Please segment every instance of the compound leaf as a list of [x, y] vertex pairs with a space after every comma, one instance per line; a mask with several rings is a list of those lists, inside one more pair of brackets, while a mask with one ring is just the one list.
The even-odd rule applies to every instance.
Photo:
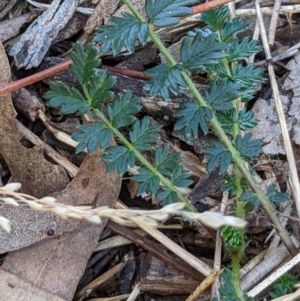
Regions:
[[73, 133], [72, 136], [73, 139], [80, 142], [77, 147], [76, 149], [76, 153], [80, 153], [81, 152], [87, 147], [88, 152], [91, 153], [95, 152], [99, 144], [102, 149], [106, 149], [108, 146], [113, 135], [113, 133], [111, 129], [105, 127], [100, 123], [96, 122], [92, 125], [82, 125], [78, 126], [78, 128], [79, 132]]
[[238, 253], [243, 251], [244, 247], [244, 239], [243, 235], [240, 230], [231, 226], [226, 226], [221, 229], [221, 233], [220, 233], [223, 239], [224, 246], [231, 252]]
[[156, 194], [157, 190], [158, 192], [160, 180], [159, 177], [153, 174], [149, 171], [145, 169], [141, 168], [138, 169], [139, 173], [139, 174], [132, 177], [132, 181], [133, 180], [140, 183], [137, 194], [140, 195], [147, 191], [149, 191], [153, 194]]
[[242, 201], [247, 201], [251, 203], [256, 210], [259, 204], [259, 200], [257, 195], [250, 191], [245, 191], [241, 196], [239, 199]]
[[150, 125], [150, 118], [147, 116], [140, 121], [141, 120], [136, 120], [133, 125], [132, 129], [129, 133], [130, 140], [137, 150], [142, 151], [150, 151], [152, 148], [151, 143], [153, 143], [158, 139], [158, 135], [157, 135], [153, 133], [161, 128], [161, 126], [159, 125]]
[[219, 165], [219, 168], [221, 173], [225, 173], [227, 170], [231, 162], [232, 156], [231, 152], [225, 149], [225, 147], [220, 143], [216, 141], [211, 141], [211, 146], [207, 148], [206, 147], [205, 154], [210, 155], [210, 159], [208, 160], [207, 167], [207, 171], [210, 172], [216, 167]]
[[262, 145], [263, 143], [261, 139], [252, 139], [251, 141], [252, 134], [250, 133], [246, 133], [243, 137], [239, 134], [236, 139], [236, 146], [239, 151], [241, 154], [245, 159], [245, 160], [250, 161], [258, 156], [262, 151]]
[[228, 56], [227, 58], [228, 62], [239, 61], [241, 61], [250, 56], [260, 51], [262, 46], [258, 45], [258, 40], [250, 40], [249, 37], [245, 37], [241, 42], [237, 39], [233, 40], [229, 46], [228, 49], [228, 53], [227, 51]]
[[234, 124], [238, 121], [238, 118], [236, 114], [236, 110], [234, 107], [233, 109], [227, 111], [219, 112], [221, 113], [217, 114], [217, 118], [219, 121], [222, 127], [225, 132], [232, 132]]
[[228, 19], [229, 15], [229, 8], [226, 6], [223, 6], [204, 12], [201, 14], [201, 20], [206, 24], [214, 31], [216, 31], [222, 28]]
[[244, 107], [239, 113], [238, 121], [240, 130], [245, 131], [249, 128], [253, 128], [258, 124], [258, 120], [256, 119], [254, 119], [254, 115], [253, 111], [247, 111]]
[[239, 97], [239, 91], [240, 85], [239, 83], [235, 83], [231, 84], [226, 80], [222, 80], [216, 81], [212, 80], [211, 83], [209, 91], [204, 92], [207, 100], [215, 110], [222, 111], [226, 111], [232, 109], [232, 106], [231, 101], [232, 101]]
[[285, 202], [289, 200], [289, 194], [285, 192], [286, 193], [283, 193], [276, 191], [275, 186], [276, 185], [272, 184], [267, 188], [267, 195], [273, 203], [274, 202], [278, 203], [281, 202]]
[[176, 116], [180, 118], [176, 121], [174, 129], [179, 130], [184, 129], [185, 138], [189, 141], [190, 139], [198, 136], [198, 132], [199, 126], [205, 135], [207, 133], [209, 128], [207, 122], [213, 117], [212, 113], [209, 108], [205, 107], [199, 107], [197, 103], [193, 102], [184, 102], [182, 108], [176, 112]]
[[250, 25], [246, 23], [245, 19], [238, 18], [234, 18], [231, 22], [226, 23], [221, 33], [222, 41], [225, 42], [235, 37], [236, 34], [245, 31], [249, 26]]
[[70, 68], [72, 72], [75, 76], [79, 83], [83, 86], [94, 74], [95, 73], [94, 68], [98, 67], [100, 64], [101, 60], [97, 58], [98, 50], [96, 46], [90, 43], [84, 51], [82, 44], [77, 42], [74, 47], [74, 51], [70, 52], [70, 56], [72, 60], [75, 63], [70, 65]]
[[108, 19], [114, 25], [105, 25], [97, 28], [101, 33], [95, 36], [95, 42], [103, 42], [101, 49], [103, 53], [107, 53], [111, 48], [114, 56], [120, 53], [123, 46], [124, 45], [127, 51], [132, 52], [134, 51], [135, 42], [137, 37], [142, 44], [145, 44], [147, 40], [149, 28], [147, 23], [139, 23], [134, 16], [125, 12], [122, 12], [123, 17], [118, 17], [112, 16]]
[[233, 68], [232, 73], [232, 77], [233, 81], [241, 84], [241, 86], [251, 86], [255, 83], [262, 82], [263, 78], [262, 77], [263, 69], [259, 68], [255, 68], [255, 64], [249, 64], [245, 67], [240, 64], [238, 64]]
[[162, 64], [159, 65], [144, 72], [146, 74], [152, 74], [155, 76], [150, 80], [149, 80], [147, 84], [150, 88], [150, 96], [153, 97], [159, 93], [165, 99], [170, 99], [170, 93], [177, 95], [179, 91], [179, 86], [186, 87], [186, 83], [183, 78], [180, 72], [182, 68], [178, 65], [172, 67]]
[[162, 200], [163, 200], [163, 204], [164, 206], [170, 204], [178, 202], [178, 198], [177, 193], [171, 190], [167, 187], [164, 186], [160, 188], [157, 194], [157, 197]]
[[154, 158], [154, 164], [158, 171], [164, 175], [169, 176], [170, 176], [172, 172], [171, 171], [179, 167], [179, 160], [180, 154], [178, 153], [170, 153], [170, 149], [169, 145], [165, 145], [161, 148], [157, 148], [155, 151]]
[[135, 163], [135, 156], [134, 152], [129, 150], [126, 148], [122, 146], [114, 146], [112, 147], [108, 147], [106, 150], [107, 154], [101, 156], [101, 160], [105, 162], [109, 162], [108, 166], [107, 167], [107, 171], [108, 173], [112, 173], [116, 168], [120, 174], [122, 174], [126, 172], [128, 166], [133, 167]]
[[100, 109], [103, 103], [104, 103], [112, 97], [114, 93], [109, 90], [115, 85], [116, 81], [116, 77], [114, 76], [110, 76], [106, 70], [105, 69], [101, 75], [101, 76], [97, 74], [93, 75], [90, 80], [86, 85], [90, 99], [91, 106], [96, 109]]
[[175, 187], [186, 187], [192, 184], [194, 182], [189, 179], [189, 178], [191, 174], [190, 172], [183, 172], [183, 169], [181, 165], [179, 167], [175, 169], [171, 172], [170, 179]]
[[107, 105], [107, 113], [112, 126], [118, 128], [127, 126], [133, 123], [133, 121], [137, 118], [132, 115], [140, 111], [141, 107], [140, 102], [140, 98], [136, 97], [132, 97], [132, 92], [130, 91], [123, 94], [118, 94], [115, 98], [112, 105], [113, 106]]
[[183, 17], [188, 15], [192, 13], [192, 9], [188, 6], [198, 3], [198, 0], [163, 0], [165, 1], [157, 0], [146, 0], [145, 9], [147, 15], [150, 19], [154, 26], [159, 27], [167, 27], [175, 25], [179, 23], [180, 21], [178, 17]]
[[45, 93], [44, 96], [48, 100], [48, 106], [58, 108], [60, 108], [60, 114], [69, 114], [77, 112], [81, 115], [88, 113], [91, 109], [90, 105], [86, 101], [78, 90], [74, 88], [70, 88], [63, 83], [59, 82], [60, 83], [50, 83], [50, 88], [51, 90]]
[[[225, 176], [226, 184], [225, 182], [222, 186], [222, 190], [230, 192], [231, 196], [234, 197], [236, 196], [237, 190], [239, 188], [237, 185], [237, 183], [235, 177], [227, 174]], [[240, 184], [244, 192], [246, 190], [247, 186], [246, 181], [243, 179], [241, 179]]]
[[226, 56], [223, 52], [227, 47], [227, 43], [218, 42], [216, 33], [211, 33], [208, 37], [203, 37], [203, 34], [200, 32], [198, 32], [191, 43], [190, 41], [190, 37], [185, 37], [182, 43], [180, 52], [181, 60], [185, 69], [189, 70], [189, 71], [201, 69], [205, 66], [215, 64], [217, 60]]

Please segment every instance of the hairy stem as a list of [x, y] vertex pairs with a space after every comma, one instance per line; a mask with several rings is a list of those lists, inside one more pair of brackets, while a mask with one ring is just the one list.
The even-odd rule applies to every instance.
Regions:
[[[253, 178], [249, 171], [245, 166], [242, 158], [229, 139], [218, 121], [214, 116], [210, 121], [211, 126], [215, 133], [223, 144], [232, 154], [233, 161], [236, 165], [243, 176], [247, 182], [252, 191], [257, 195], [259, 199], [261, 204], [266, 211], [270, 219], [275, 226], [281, 238], [285, 244], [290, 253], [295, 257], [298, 253], [297, 249], [285, 230], [277, 217], [276, 213], [271, 205], [269, 200], [260, 190], [257, 184]], [[175, 66], [176, 62], [159, 38], [149, 26], [149, 35], [153, 42], [159, 50], [161, 54], [165, 57], [170, 66]], [[204, 107], [208, 107], [206, 103], [202, 97], [194, 84], [188, 75], [188, 74], [182, 71], [181, 73], [185, 80], [190, 91], [199, 105]], [[145, 21], [130, 0], [122, 0], [127, 6], [139, 22], [145, 22]]]
[[244, 301], [243, 294], [240, 288], [239, 269], [240, 271], [240, 253], [233, 253], [231, 254], [232, 258], [232, 282], [235, 288], [236, 293], [238, 298], [242, 301]]
[[180, 201], [186, 204], [186, 208], [190, 211], [194, 211], [193, 207], [188, 201], [176, 188], [170, 180], [169, 180], [165, 177], [148, 161], [145, 158], [128, 140], [117, 128], [113, 127], [109, 121], [105, 116], [99, 109], [93, 109], [93, 110], [97, 116], [101, 119], [104, 124], [112, 130], [116, 137], [118, 137], [122, 143], [126, 146], [128, 150], [133, 151], [136, 157], [142, 165], [150, 171], [155, 175], [159, 177], [161, 183], [168, 188], [176, 193]]

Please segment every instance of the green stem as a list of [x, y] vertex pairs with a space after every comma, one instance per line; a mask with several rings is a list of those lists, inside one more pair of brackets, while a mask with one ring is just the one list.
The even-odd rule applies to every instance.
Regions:
[[231, 254], [232, 258], [232, 282], [235, 288], [237, 296], [240, 300], [244, 301], [243, 294], [240, 288], [239, 269], [240, 271], [240, 253], [233, 253]]
[[187, 210], [192, 211], [194, 211], [194, 208], [176, 188], [170, 180], [169, 180], [160, 173], [151, 163], [147, 161], [143, 155], [137, 150], [117, 128], [113, 127], [109, 121], [105, 116], [99, 109], [92, 109], [95, 113], [107, 127], [111, 129], [115, 135], [115, 136], [119, 138], [123, 145], [127, 147], [128, 150], [133, 151], [136, 157], [142, 165], [150, 171], [155, 175], [159, 177], [161, 183], [168, 188], [176, 193], [178, 197], [181, 202], [185, 203]]
[[[210, 121], [211, 126], [215, 133], [223, 144], [232, 154], [233, 162], [234, 162], [252, 190], [258, 197], [262, 206], [266, 211], [270, 219], [277, 229], [278, 233], [285, 244], [290, 253], [295, 257], [298, 253], [297, 249], [285, 230], [276, 215], [275, 211], [271, 205], [268, 198], [261, 192], [258, 186], [251, 175], [249, 171], [245, 166], [242, 158], [231, 142], [228, 138], [217, 119], [214, 116]], [[170, 66], [176, 65], [176, 62], [159, 38], [154, 32], [149, 25], [149, 35], [156, 46], [160, 52], [166, 59]], [[202, 97], [194, 84], [190, 78], [185, 72], [181, 72], [181, 73], [185, 80], [190, 91], [194, 97], [197, 103], [201, 106], [208, 107], [206, 103]], [[130, 0], [122, 0], [127, 6], [139, 22], [146, 22], [131, 2]]]

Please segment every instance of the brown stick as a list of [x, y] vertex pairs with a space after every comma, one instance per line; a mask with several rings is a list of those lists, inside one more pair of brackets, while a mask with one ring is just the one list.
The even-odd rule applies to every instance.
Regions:
[[193, 7], [192, 6], [193, 11], [191, 15], [193, 15], [199, 13], [204, 12], [212, 9], [226, 4], [231, 2], [235, 0], [214, 0], [201, 4], [197, 5]]
[[[37, 82], [50, 77], [60, 72], [67, 70], [72, 62], [69, 58], [68, 60], [55, 66], [32, 75], [20, 80], [12, 82], [0, 88], [0, 95], [20, 89]], [[124, 69], [108, 66], [103, 65], [102, 68], [112, 72], [118, 73], [126, 76], [138, 79], [147, 80], [151, 79], [153, 77], [150, 75], [146, 75], [141, 72], [136, 71], [132, 70]], [[193, 11], [191, 15], [206, 11], [221, 6], [235, 0], [214, 0], [209, 2], [192, 7]]]
[[[12, 92], [18, 89], [23, 88], [30, 85], [64, 71], [68, 69], [70, 64], [73, 62], [69, 59], [64, 62], [37, 73], [33, 75], [27, 77], [23, 79], [12, 82], [0, 88], [0, 95], [10, 92]], [[110, 66], [103, 65], [102, 68], [103, 69], [116, 73], [130, 77], [138, 79], [147, 80], [151, 79], [153, 77], [150, 75], [146, 75], [141, 72], [132, 70], [118, 68]]]

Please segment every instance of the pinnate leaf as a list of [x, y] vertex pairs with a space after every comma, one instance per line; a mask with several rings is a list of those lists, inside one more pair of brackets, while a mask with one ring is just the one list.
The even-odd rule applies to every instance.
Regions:
[[178, 153], [170, 153], [170, 149], [169, 145], [165, 145], [161, 148], [157, 148], [155, 151], [154, 158], [154, 164], [158, 171], [164, 175], [169, 176], [171, 175], [172, 171], [173, 170], [179, 167], [179, 162], [180, 154]]
[[283, 193], [276, 191], [275, 186], [276, 185], [272, 184], [267, 188], [267, 195], [273, 203], [274, 202], [278, 203], [281, 202], [285, 202], [289, 200], [289, 194], [285, 192], [286, 193]]
[[251, 86], [255, 83], [262, 82], [263, 80], [262, 76], [263, 70], [264, 69], [259, 68], [255, 68], [255, 64], [249, 64], [245, 67], [240, 64], [238, 64], [233, 68], [232, 73], [232, 78], [234, 82], [239, 83], [243, 86]]
[[212, 80], [211, 83], [210, 88], [209, 90], [204, 92], [207, 100], [215, 110], [222, 111], [226, 111], [232, 109], [232, 105], [231, 102], [237, 98], [238, 98], [239, 94], [239, 92], [240, 84], [236, 83], [231, 84], [226, 80], [222, 80], [216, 81]]
[[77, 112], [81, 115], [88, 113], [91, 109], [90, 105], [86, 102], [84, 98], [78, 90], [74, 88], [70, 88], [63, 83], [59, 82], [60, 83], [50, 83], [50, 88], [51, 90], [45, 93], [44, 96], [48, 100], [48, 106], [58, 108], [60, 108], [60, 114], [69, 114]]
[[217, 113], [217, 118], [220, 123], [222, 127], [225, 132], [231, 132], [233, 131], [233, 127], [236, 122], [238, 122], [238, 118], [236, 114], [236, 109], [234, 108], [232, 109], [227, 111], [223, 111], [218, 114]]
[[185, 69], [189, 70], [189, 71], [201, 69], [205, 66], [214, 64], [217, 60], [226, 56], [223, 52], [227, 47], [227, 43], [218, 42], [216, 33], [211, 33], [208, 37], [203, 37], [202, 33], [198, 31], [191, 44], [190, 37], [185, 37], [181, 46], [180, 57], [181, 55], [181, 60]]
[[110, 173], [114, 172], [116, 168], [120, 174], [122, 174], [126, 172], [128, 166], [133, 167], [135, 163], [135, 156], [134, 152], [129, 150], [126, 148], [122, 146], [114, 146], [112, 147], [108, 147], [106, 150], [107, 154], [101, 156], [101, 160], [105, 162], [109, 162], [108, 166], [107, 167], [107, 172]]
[[211, 146], [207, 148], [206, 147], [205, 154], [210, 155], [210, 159], [208, 160], [207, 167], [207, 171], [210, 172], [216, 167], [219, 166], [220, 172], [224, 174], [227, 170], [231, 162], [232, 156], [231, 152], [225, 149], [225, 147], [220, 143], [216, 141], [212, 141], [210, 142]]
[[170, 179], [174, 186], [179, 187], [186, 187], [192, 184], [194, 182], [189, 179], [189, 178], [191, 174], [190, 172], [183, 172], [183, 169], [181, 165], [179, 167], [175, 169], [171, 172]]
[[101, 123], [97, 122], [96, 122], [92, 125], [82, 125], [78, 126], [78, 132], [72, 134], [72, 138], [76, 141], [80, 142], [78, 145], [76, 149], [76, 153], [80, 153], [81, 152], [87, 147], [88, 152], [91, 153], [95, 152], [98, 146], [99, 145], [102, 149], [106, 149], [108, 146], [113, 135], [113, 133], [111, 129], [104, 127]]
[[253, 128], [258, 124], [258, 120], [256, 119], [254, 119], [254, 115], [253, 111], [248, 111], [244, 108], [239, 112], [239, 116], [238, 121], [240, 130], [245, 131], [249, 128]]
[[174, 129], [179, 130], [184, 129], [185, 138], [188, 142], [192, 138], [198, 137], [199, 126], [205, 135], [207, 133], [209, 128], [207, 122], [213, 117], [212, 113], [209, 108], [205, 107], [199, 107], [197, 103], [193, 102], [184, 102], [182, 108], [176, 112], [176, 116], [180, 118], [176, 121]]
[[223, 6], [204, 12], [201, 14], [201, 20], [207, 25], [214, 31], [216, 31], [222, 28], [227, 21], [229, 16], [229, 8], [226, 6]]
[[257, 40], [250, 40], [249, 37], [245, 37], [241, 42], [237, 39], [233, 40], [229, 46], [228, 49], [228, 56], [227, 58], [228, 62], [239, 61], [241, 61], [260, 51], [261, 50], [261, 46], [259, 45]]
[[178, 17], [183, 17], [188, 15], [192, 13], [192, 8], [188, 7], [199, 2], [196, 0], [162, 0], [164, 1], [158, 0], [146, 0], [145, 9], [147, 15], [150, 19], [154, 26], [159, 27], [167, 27], [175, 25], [179, 23], [180, 21]]
[[147, 70], [144, 74], [152, 74], [155, 76], [150, 80], [149, 80], [147, 84], [150, 88], [150, 96], [153, 97], [159, 93], [165, 99], [170, 99], [170, 94], [178, 94], [179, 90], [179, 86], [186, 87], [186, 83], [183, 78], [180, 72], [182, 68], [178, 65], [172, 67], [162, 64], [159, 65]]
[[157, 197], [162, 200], [163, 200], [163, 204], [164, 206], [170, 204], [178, 202], [178, 195], [173, 191], [167, 187], [163, 186], [164, 187], [161, 187], [157, 194]]
[[94, 74], [95, 73], [94, 68], [98, 67], [100, 64], [101, 60], [97, 58], [98, 50], [96, 46], [90, 43], [84, 51], [82, 44], [77, 42], [74, 47], [74, 51], [70, 52], [70, 56], [74, 64], [70, 64], [70, 68], [72, 72], [75, 76], [79, 83], [83, 86]]
[[125, 12], [122, 12], [123, 17], [110, 16], [109, 21], [114, 25], [105, 25], [97, 28], [101, 33], [95, 36], [95, 42], [103, 42], [101, 49], [103, 53], [107, 53], [111, 48], [114, 56], [120, 53], [123, 46], [125, 46], [126, 50], [130, 52], [134, 51], [135, 42], [137, 37], [142, 44], [145, 44], [147, 40], [149, 28], [147, 23], [139, 23], [134, 16]]
[[230, 22], [226, 23], [221, 33], [222, 41], [224, 42], [228, 41], [233, 38], [234, 38], [236, 34], [244, 31], [249, 27], [249, 23], [248, 25], [245, 20], [240, 18], [235, 18]]
[[149, 191], [153, 194], [156, 194], [159, 188], [159, 185], [160, 181], [159, 177], [153, 174], [149, 171], [145, 169], [141, 168], [138, 169], [139, 173], [139, 174], [132, 177], [133, 180], [140, 183], [137, 194], [140, 195], [145, 192]]
[[250, 133], [246, 133], [243, 137], [239, 134], [236, 139], [236, 146], [239, 151], [241, 154], [245, 159], [245, 160], [250, 161], [253, 159], [258, 157], [258, 156], [262, 151], [262, 145], [263, 143], [261, 139], [252, 139], [251, 141], [252, 134]]
[[132, 115], [140, 111], [141, 107], [140, 102], [140, 98], [132, 96], [132, 92], [130, 91], [123, 94], [118, 94], [115, 98], [112, 105], [113, 106], [107, 105], [107, 113], [112, 126], [118, 128], [127, 126], [133, 123], [133, 121], [137, 118]]
[[114, 76], [110, 76], [106, 70], [104, 70], [101, 75], [95, 74], [86, 85], [89, 95], [92, 108], [99, 109], [101, 108], [102, 104], [109, 100], [113, 95], [114, 94], [110, 89], [115, 85], [116, 81], [116, 77]]
[[254, 209], [258, 209], [257, 208], [259, 204], [259, 199], [257, 195], [250, 191], [245, 191], [241, 196], [239, 199], [242, 201], [247, 201], [251, 203], [253, 205]]
[[158, 135], [153, 133], [158, 130], [159, 130], [161, 126], [159, 125], [150, 125], [150, 118], [147, 116], [140, 121], [141, 120], [136, 120], [133, 125], [132, 129], [129, 133], [130, 140], [137, 150], [142, 151], [150, 151], [152, 148], [151, 143], [153, 143], [158, 139]]

